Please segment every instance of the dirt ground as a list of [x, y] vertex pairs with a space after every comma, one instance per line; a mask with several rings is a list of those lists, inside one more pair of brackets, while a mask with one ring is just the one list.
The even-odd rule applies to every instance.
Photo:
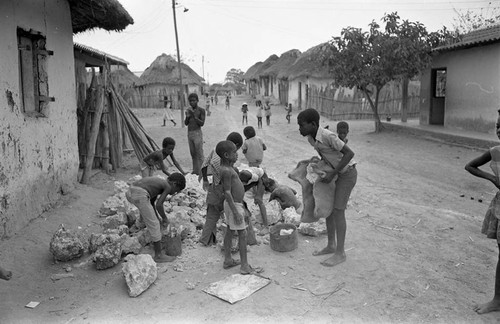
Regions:
[[[238, 268], [222, 270], [222, 252], [216, 247], [206, 247], [196, 244], [183, 245], [183, 254], [173, 263], [159, 265], [158, 280], [138, 298], [129, 298], [120, 265], [99, 272], [86, 256], [67, 263], [54, 263], [49, 250], [49, 242], [60, 224], [88, 232], [99, 232], [98, 210], [104, 199], [113, 194], [114, 180], [126, 180], [138, 173], [138, 165], [133, 153], [128, 153], [124, 167], [114, 174], [96, 173], [88, 186], [78, 185], [72, 193], [64, 197], [56, 208], [42, 215], [13, 237], [0, 243], [0, 264], [14, 272], [12, 280], [0, 282], [0, 323], [159, 323], [168, 321], [176, 323], [202, 322], [207, 323], [234, 322], [248, 323], [281, 322], [308, 323], [494, 323], [500, 322], [500, 313], [477, 315], [472, 309], [475, 304], [490, 300], [493, 294], [494, 274], [498, 252], [495, 241], [487, 239], [479, 232], [483, 216], [495, 191], [493, 185], [469, 175], [463, 166], [482, 151], [386, 132], [375, 134], [373, 121], [350, 121], [349, 145], [356, 154], [358, 180], [347, 210], [347, 262], [332, 268], [319, 265], [326, 256], [312, 256], [313, 251], [325, 245], [326, 237], [299, 236], [298, 248], [291, 252], [275, 252], [266, 244], [248, 247], [250, 264], [265, 267], [264, 275], [272, 279], [271, 284], [238, 303], [232, 305], [201, 291], [210, 284], [238, 272]], [[314, 150], [299, 133], [294, 110], [291, 124], [286, 123], [284, 105], [273, 108], [272, 125], [257, 131], [268, 147], [263, 164], [272, 177], [300, 191], [298, 185], [286, 177], [300, 160], [314, 156]], [[229, 112], [219, 103], [203, 127], [206, 153], [231, 131], [242, 131], [240, 106], [244, 99], [249, 101], [249, 124], [256, 126], [255, 105], [247, 98], [233, 98]], [[173, 136], [177, 142], [175, 155], [185, 169], [190, 171], [191, 165], [186, 140], [187, 129], [170, 125], [161, 128], [161, 113], [146, 110], [137, 114], [151, 136], [159, 143], [164, 136]], [[69, 264], [74, 277], [51, 281], [50, 275], [63, 273]], [[31, 301], [41, 302], [33, 309], [24, 307]], [[322, 124], [335, 126], [336, 122], [322, 118]]]

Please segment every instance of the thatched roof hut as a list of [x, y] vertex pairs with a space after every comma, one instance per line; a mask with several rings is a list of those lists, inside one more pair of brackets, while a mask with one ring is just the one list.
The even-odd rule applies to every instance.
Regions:
[[255, 73], [255, 77], [257, 78], [262, 76], [266, 76], [267, 74], [262, 73], [265, 71], [273, 65], [279, 60], [279, 57], [277, 55], [273, 54], [268, 58], [260, 65]]
[[256, 73], [260, 67], [263, 63], [264, 62], [257, 62], [249, 68], [245, 74], [243, 75], [243, 79], [248, 80], [256, 79]]
[[278, 74], [278, 78], [285, 78], [292, 79], [300, 77], [330, 78], [332, 77], [327, 68], [323, 64], [323, 59], [322, 55], [326, 50], [328, 45], [329, 44], [325, 42], [313, 47], [309, 49], [305, 52], [301, 54], [293, 64], [288, 69], [284, 69]]
[[296, 49], [292, 49], [282, 54], [277, 61], [275, 61], [273, 65], [266, 69], [261, 72], [261, 75], [268, 75], [273, 77], [277, 77], [277, 76], [281, 71], [286, 69], [292, 65], [297, 59], [300, 55], [301, 53], [300, 51]]
[[[144, 71], [136, 85], [141, 86], [152, 84], [179, 85], [179, 72], [177, 60], [171, 56], [163, 53], [155, 59], [151, 65]], [[182, 76], [183, 84], [192, 84], [201, 85], [204, 79], [201, 77], [187, 65], [181, 62]]]
[[115, 69], [111, 71], [110, 76], [111, 81], [115, 84], [122, 85], [126, 87], [133, 87], [138, 82], [140, 78], [138, 77], [125, 66], [121, 66], [119, 69]]
[[74, 34], [88, 30], [99, 28], [109, 31], [120, 31], [130, 24], [135, 23], [129, 14], [117, 0], [69, 0], [72, 24]]

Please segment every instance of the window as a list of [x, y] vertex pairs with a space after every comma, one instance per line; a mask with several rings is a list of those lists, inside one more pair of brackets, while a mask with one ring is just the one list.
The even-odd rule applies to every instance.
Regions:
[[46, 50], [46, 38], [41, 34], [32, 31], [28, 32], [18, 27], [17, 32], [19, 56], [19, 78], [22, 103], [22, 110], [25, 114], [33, 116], [43, 116], [44, 109], [49, 102], [55, 99], [49, 95], [47, 68], [47, 57], [54, 52]]

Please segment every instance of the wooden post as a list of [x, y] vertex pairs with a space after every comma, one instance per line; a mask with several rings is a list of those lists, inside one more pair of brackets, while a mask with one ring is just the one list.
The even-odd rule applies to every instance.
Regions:
[[87, 158], [86, 158], [83, 172], [82, 177], [80, 182], [83, 184], [87, 184], [90, 178], [90, 175], [94, 159], [97, 137], [99, 132], [99, 128], [103, 110], [104, 108], [104, 87], [101, 85], [97, 85], [96, 90], [96, 100], [95, 105], [94, 114], [91, 125], [87, 145]]

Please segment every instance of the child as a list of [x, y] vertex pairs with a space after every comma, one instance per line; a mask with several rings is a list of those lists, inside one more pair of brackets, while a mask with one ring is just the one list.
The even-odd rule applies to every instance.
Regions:
[[210, 99], [208, 93], [206, 93], [205, 96], [206, 97], [205, 100], [205, 107], [206, 115], [209, 116], [211, 115], [210, 108]]
[[[234, 164], [238, 158], [236, 145], [230, 141], [222, 141], [217, 144], [216, 149], [216, 153], [221, 159], [221, 180], [225, 197], [224, 206], [224, 212], [226, 217], [226, 221], [229, 228], [226, 232], [224, 240], [224, 259], [223, 268], [227, 269], [235, 266], [240, 265], [240, 274], [246, 275], [247, 274], [262, 272], [262, 268], [252, 268], [249, 264], [247, 258], [246, 225], [244, 219], [246, 211], [243, 205], [244, 187], [238, 176], [237, 172], [234, 168]], [[233, 229], [238, 232], [238, 240], [240, 257], [240, 261], [232, 259], [231, 254]]]
[[315, 148], [323, 160], [328, 163], [333, 167], [333, 171], [326, 174], [320, 181], [330, 183], [337, 176], [335, 190], [330, 197], [334, 200], [333, 211], [326, 219], [328, 239], [327, 245], [324, 249], [314, 252], [313, 255], [321, 255], [333, 253], [334, 255], [320, 263], [325, 266], [335, 266], [345, 261], [346, 257], [344, 248], [346, 229], [345, 211], [351, 192], [355, 185], [357, 180], [357, 173], [353, 159], [354, 153], [344, 142], [340, 140], [336, 134], [319, 126], [320, 117], [318, 112], [315, 109], [309, 108], [300, 112], [297, 118], [300, 134], [308, 138], [308, 142]]
[[[170, 175], [163, 161], [169, 156], [176, 167], [184, 176], [186, 174], [176, 160], [173, 154], [175, 147], [176, 143], [174, 139], [170, 137], [165, 137], [162, 143], [163, 149], [151, 153], [145, 157], [144, 157], [143, 161], [146, 165], [141, 168], [142, 176], [144, 177], [149, 176], [153, 176], [156, 168], [161, 169], [164, 174], [168, 176]], [[148, 169], [148, 174], [144, 174], [146, 169]]]
[[230, 100], [229, 96], [226, 96], [225, 103], [225, 109], [228, 110], [229, 110], [230, 106]]
[[12, 272], [7, 270], [0, 266], [0, 279], [6, 280], [10, 280], [12, 277]]
[[166, 102], [165, 103], [165, 111], [163, 117], [163, 127], [166, 126], [166, 121], [169, 120], [176, 126], [176, 122], [175, 122], [173, 114], [171, 108], [171, 103], [172, 102], [168, 101]]
[[[220, 157], [215, 152], [215, 147], [207, 157], [202, 165], [200, 177], [203, 179], [203, 188], [207, 193], [206, 201], [207, 207], [206, 217], [201, 236], [200, 237], [199, 242], [206, 246], [216, 243], [216, 225], [223, 212], [223, 208], [224, 196], [220, 179]], [[227, 136], [226, 140], [233, 142], [236, 146], [238, 151], [240, 149], [243, 143], [243, 139], [240, 133], [236, 132], [232, 132]], [[208, 178], [208, 173], [212, 174], [212, 182], [210, 185]]]
[[262, 127], [263, 108], [261, 105], [260, 107], [256, 108], [258, 109], [257, 112], [256, 117], [257, 115], [258, 128], [261, 129]]
[[[269, 232], [268, 227], [267, 212], [266, 208], [264, 204], [263, 198], [265, 191], [265, 187], [264, 183], [269, 179], [266, 174], [262, 168], [254, 167], [249, 167], [239, 171], [239, 178], [242, 182], [244, 186], [246, 194], [244, 195], [249, 199], [253, 199], [254, 203], [258, 206], [264, 228], [261, 234], [266, 234]], [[249, 245], [253, 245], [250, 242]], [[250, 218], [249, 223], [250, 225]]]
[[146, 177], [134, 182], [130, 187], [126, 193], [126, 197], [129, 202], [133, 204], [139, 209], [140, 215], [150, 234], [153, 242], [155, 255], [154, 260], [158, 263], [175, 261], [175, 257], [169, 256], [162, 254], [160, 223], [158, 213], [159, 212], [164, 226], [168, 226], [168, 219], [164, 210], [164, 202], [168, 195], [174, 195], [184, 189], [186, 185], [186, 181], [184, 175], [177, 173], [173, 173], [165, 180], [158, 177]]
[[[474, 176], [490, 181], [498, 189], [500, 189], [500, 146], [496, 146], [466, 164], [465, 169]], [[487, 238], [497, 239], [496, 240], [500, 251], [500, 229], [498, 219], [500, 216], [500, 191], [498, 191], [491, 202], [485, 216], [483, 223], [481, 232], [487, 235]], [[495, 279], [494, 297], [490, 302], [480, 305], [475, 306], [474, 309], [477, 313], [481, 314], [500, 310], [500, 254], [498, 259], [496, 268]], [[487, 172], [480, 169], [479, 168], [487, 163], [491, 161], [490, 166], [493, 173]], [[496, 135], [500, 140], [500, 117], [496, 124]]]
[[242, 106], [241, 110], [242, 112], [242, 124], [243, 126], [246, 122], [246, 125], [248, 125], [248, 121], [247, 117], [248, 111], [248, 107], [247, 103], [243, 103]]
[[348, 139], [346, 138], [349, 132], [349, 125], [347, 122], [343, 121], [339, 121], [337, 124], [337, 134], [340, 139], [347, 145]]
[[270, 103], [267, 100], [264, 107], [265, 112], [266, 122], [267, 126], [270, 126], [270, 118], [272, 114], [271, 111]]
[[267, 149], [267, 148], [263, 141], [260, 137], [256, 136], [255, 129], [251, 126], [245, 127], [243, 132], [246, 139], [243, 144], [242, 149], [245, 156], [248, 161], [248, 165], [251, 167], [260, 167], [263, 160], [263, 151]]
[[292, 105], [293, 104], [289, 103], [287, 108], [286, 109], [287, 115], [286, 113], [286, 118], [288, 122], [289, 125], [290, 123], [292, 112]]

